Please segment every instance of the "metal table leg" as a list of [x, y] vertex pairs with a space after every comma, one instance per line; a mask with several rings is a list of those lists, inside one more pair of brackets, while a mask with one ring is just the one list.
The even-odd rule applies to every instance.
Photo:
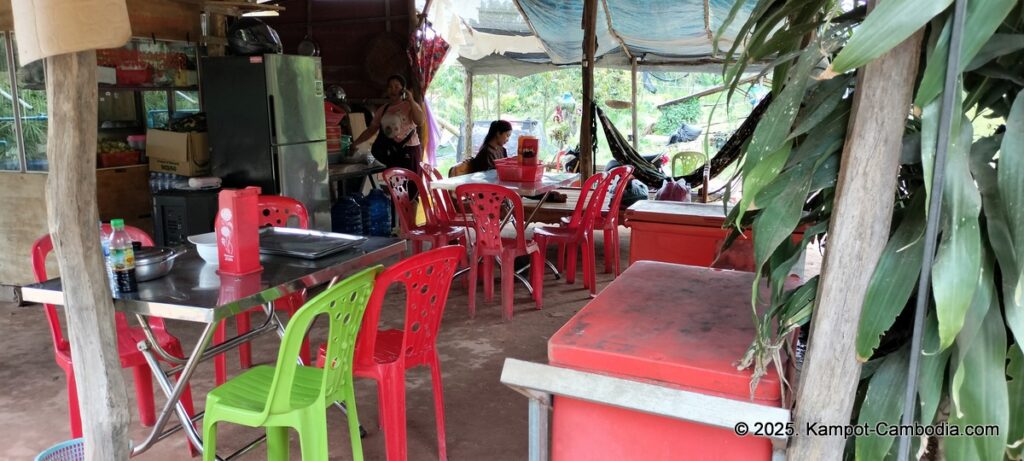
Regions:
[[[268, 319], [259, 327], [208, 349], [218, 323], [207, 324], [188, 358], [184, 359], [175, 357], [163, 349], [156, 340], [147, 322], [139, 315], [140, 322], [147, 339], [139, 342], [138, 346], [153, 374], [159, 387], [167, 397], [167, 402], [158, 416], [156, 423], [145, 440], [137, 446], [133, 444], [131, 456], [136, 456], [150, 449], [156, 442], [183, 427], [189, 440], [200, 453], [204, 450], [201, 437], [193, 422], [199, 419], [200, 415], [190, 418], [180, 400], [185, 388], [199, 363], [235, 347], [269, 331], [280, 330], [280, 326], [271, 304], [264, 304], [264, 308], [268, 313]], [[178, 417], [181, 426], [163, 431], [172, 413]], [[158, 355], [169, 362], [177, 365], [165, 371], [157, 360]], [[181, 373], [176, 382], [172, 382], [171, 375]]]

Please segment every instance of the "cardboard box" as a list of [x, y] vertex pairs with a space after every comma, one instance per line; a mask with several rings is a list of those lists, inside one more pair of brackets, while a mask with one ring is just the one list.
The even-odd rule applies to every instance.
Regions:
[[186, 176], [202, 176], [210, 173], [209, 151], [206, 133], [192, 132], [182, 133], [151, 129], [147, 131], [146, 144], [146, 153], [149, 158], [150, 171], [171, 173]]

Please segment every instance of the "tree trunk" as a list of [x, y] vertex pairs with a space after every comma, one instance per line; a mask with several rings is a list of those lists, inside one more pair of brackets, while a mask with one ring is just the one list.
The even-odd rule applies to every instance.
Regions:
[[97, 90], [95, 51], [57, 55], [46, 59], [47, 92], [50, 114], [48, 144], [49, 175], [47, 181], [47, 199], [49, 228], [62, 277], [68, 326], [86, 447], [86, 459], [96, 461], [127, 460], [129, 453], [127, 396], [121, 372], [112, 299], [100, 248], [96, 194]]
[[596, 27], [597, 7], [596, 0], [584, 0], [583, 21], [584, 36], [582, 66], [583, 106], [580, 136], [580, 172], [584, 180], [594, 174], [594, 159], [595, 153], [592, 148], [593, 138], [596, 134], [592, 129], [591, 121], [595, 116], [592, 106], [594, 93], [593, 83], [594, 57], [596, 45]]
[[843, 437], [816, 437], [802, 434], [808, 424], [849, 425], [859, 378], [860, 364], [856, 359], [855, 342], [866, 289], [889, 235], [902, 137], [916, 77], [922, 33], [918, 32], [900, 45], [858, 71], [853, 107], [841, 161], [834, 208], [829, 229], [829, 247], [825, 255], [802, 376], [798, 385], [795, 419], [797, 431], [788, 449], [787, 458], [797, 460], [841, 460], [846, 442]]

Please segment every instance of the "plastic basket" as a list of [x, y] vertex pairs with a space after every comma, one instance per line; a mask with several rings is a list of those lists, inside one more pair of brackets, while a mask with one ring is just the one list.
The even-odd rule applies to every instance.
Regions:
[[86, 459], [85, 456], [84, 439], [80, 438], [60, 443], [40, 453], [35, 459], [35, 461], [81, 461]]
[[107, 168], [123, 166], [127, 166], [139, 164], [140, 158], [140, 152], [136, 151], [123, 151], [119, 152], [109, 152], [99, 154], [99, 168]]
[[543, 175], [545, 169], [543, 165], [525, 165], [519, 164], [517, 158], [507, 158], [494, 161], [499, 180], [511, 182], [522, 182], [531, 183], [540, 181]]

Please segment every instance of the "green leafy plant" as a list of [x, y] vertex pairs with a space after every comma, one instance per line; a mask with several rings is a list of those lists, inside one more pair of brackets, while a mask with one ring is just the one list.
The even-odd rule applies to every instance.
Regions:
[[[758, 274], [768, 280], [769, 309], [755, 317], [758, 332], [741, 364], [755, 369], [752, 387], [774, 361], [777, 367], [794, 331], [812, 318], [818, 280], [816, 276], [795, 289], [785, 289], [785, 279], [811, 239], [825, 239], [834, 199], [839, 165], [858, 68], [881, 55], [923, 27], [926, 33], [912, 111], [908, 109], [898, 181], [891, 235], [873, 275], [863, 307], [857, 340], [858, 358], [865, 362], [853, 423], [897, 422], [902, 414], [915, 297], [929, 296], [914, 420], [924, 425], [943, 421], [951, 425], [988, 424], [998, 427], [998, 435], [939, 439], [940, 457], [952, 460], [1022, 458], [1024, 454], [1024, 356], [1020, 350], [1024, 331], [1024, 102], [1017, 97], [1024, 83], [1024, 8], [1019, 0], [969, 1], [960, 60], [962, 70], [948, 152], [939, 239], [929, 293], [914, 293], [921, 268], [927, 197], [931, 194], [944, 74], [949, 50], [952, 0], [886, 0], [868, 13], [864, 7], [844, 12], [832, 0], [758, 0], [729, 52], [724, 77], [735, 91], [743, 73], [754, 61], [771, 61], [773, 101], [745, 147], [742, 199], [728, 217], [735, 236], [743, 229], [753, 229]], [[884, 459], [895, 453], [894, 437], [858, 437], [849, 447], [856, 459]], [[744, 2], [738, 1], [718, 32], [729, 27]], [[804, 238], [800, 245], [791, 242], [789, 236], [802, 225]]]
[[670, 135], [676, 132], [682, 123], [694, 124], [701, 120], [702, 114], [699, 98], [692, 98], [687, 101], [669, 106], [661, 110], [661, 114], [654, 127], [654, 132], [663, 135]]

